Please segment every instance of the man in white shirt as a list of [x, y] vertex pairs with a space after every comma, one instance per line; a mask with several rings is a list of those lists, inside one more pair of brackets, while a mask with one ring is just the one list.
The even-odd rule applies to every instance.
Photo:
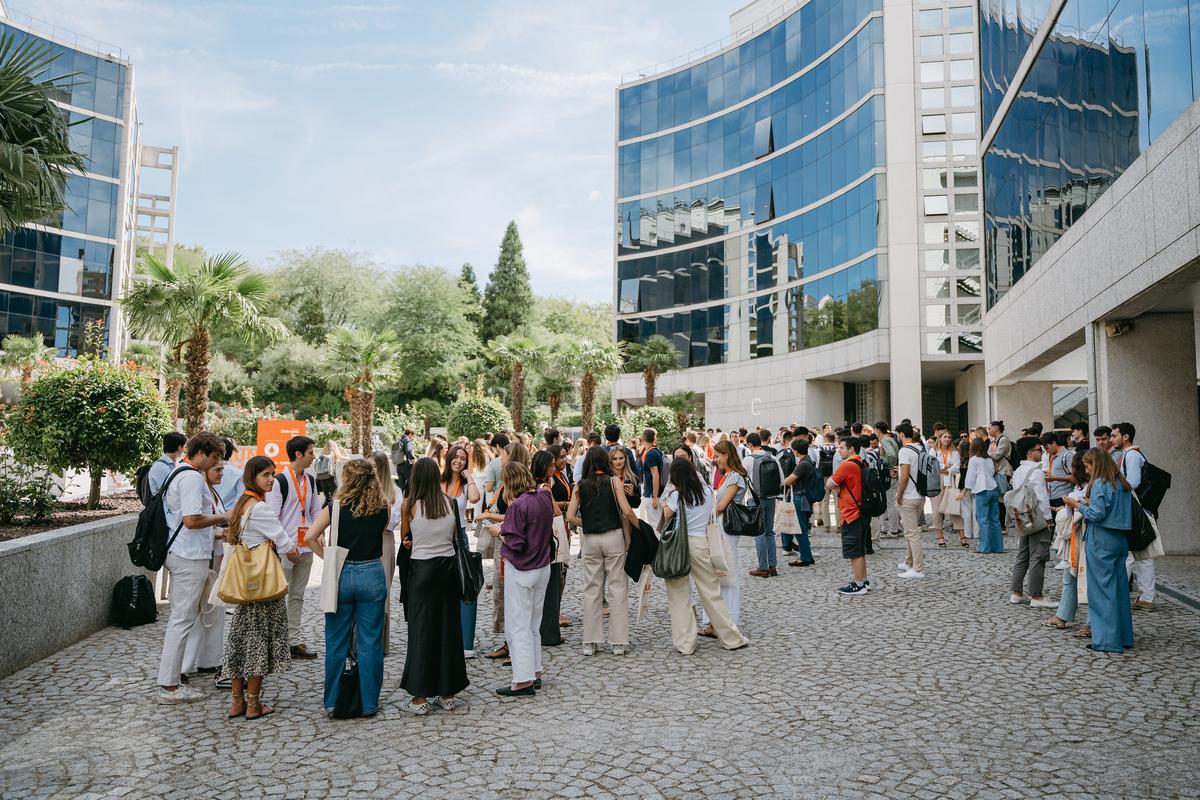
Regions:
[[749, 574], [756, 577], [777, 577], [777, 552], [775, 540], [774, 519], [776, 500], [782, 497], [778, 494], [768, 495], [760, 483], [760, 471], [769, 464], [779, 478], [780, 486], [784, 477], [776, 458], [762, 447], [761, 435], [757, 432], [751, 432], [745, 437], [751, 453], [742, 459], [742, 464], [750, 478], [751, 487], [758, 493], [763, 509], [761, 524], [761, 532], [755, 539], [757, 562], [757, 569], [751, 570]]
[[1043, 451], [1040, 441], [1033, 437], [1021, 437], [1015, 445], [1020, 462], [1012, 480], [1013, 489], [1028, 485], [1036, 498], [1038, 519], [1043, 527], [1032, 532], [1016, 529], [1020, 540], [1018, 554], [1012, 572], [1010, 603], [1019, 605], [1027, 598], [1023, 591], [1028, 577], [1028, 598], [1032, 608], [1058, 608], [1058, 602], [1043, 598], [1044, 572], [1049, 556], [1049, 549], [1053, 536], [1053, 514], [1051, 510], [1049, 494], [1041, 462]]
[[307, 648], [300, 635], [304, 597], [312, 569], [313, 552], [303, 545], [304, 535], [320, 512], [321, 504], [315, 479], [305, 472], [315, 458], [313, 439], [303, 436], [297, 436], [288, 440], [284, 447], [289, 459], [289, 466], [275, 476], [275, 484], [265, 498], [268, 506], [279, 518], [281, 526], [298, 549], [298, 555], [288, 554], [281, 562], [289, 587], [287, 602], [289, 645], [292, 659], [317, 659], [318, 653]]
[[166, 479], [174, 470], [179, 460], [183, 455], [187, 437], [178, 431], [171, 431], [163, 435], [163, 455], [152, 464], [147, 474], [147, 482], [150, 496], [157, 494]]
[[495, 455], [485, 468], [484, 472], [485, 478], [485, 495], [484, 502], [486, 507], [491, 501], [499, 487], [501, 469], [507, 461], [507, 448], [510, 442], [507, 436], [502, 433], [496, 433], [490, 441], [491, 450]]
[[186, 640], [199, 618], [201, 597], [208, 575], [214, 540], [214, 526], [228, 524], [224, 514], [215, 514], [212, 493], [205, 477], [206, 472], [221, 461], [225, 450], [223, 441], [212, 433], [203, 432], [192, 437], [185, 445], [185, 460], [167, 480], [168, 486], [164, 498], [164, 508], [168, 532], [168, 552], [165, 562], [171, 581], [170, 607], [158, 672], [158, 702], [163, 703], [191, 702], [204, 699], [203, 693], [179, 684]]
[[[1133, 423], [1121, 422], [1112, 424], [1109, 441], [1113, 448], [1110, 453], [1119, 470], [1136, 494], [1143, 481], [1143, 471], [1147, 460], [1139, 448], [1134, 445], [1136, 431]], [[1133, 609], [1151, 611], [1156, 596], [1155, 589], [1156, 572], [1154, 558], [1136, 559], [1131, 552], [1127, 565], [1134, 577], [1139, 595], [1133, 602]]]
[[925, 497], [918, 491], [916, 483], [916, 472], [921, 452], [917, 435], [910, 422], [903, 421], [894, 428], [901, 444], [898, 454], [897, 502], [901, 524], [906, 542], [906, 559], [896, 565], [902, 578], [924, 578], [924, 566], [923, 551], [920, 536], [920, 518], [925, 505]]

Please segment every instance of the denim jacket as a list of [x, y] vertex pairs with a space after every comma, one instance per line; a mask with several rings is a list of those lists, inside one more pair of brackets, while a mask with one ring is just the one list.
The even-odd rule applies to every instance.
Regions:
[[1091, 486], [1088, 504], [1079, 506], [1079, 511], [1088, 522], [1098, 524], [1111, 529], [1126, 530], [1130, 528], [1132, 523], [1131, 512], [1131, 493], [1115, 484], [1104, 481], [1094, 481]]

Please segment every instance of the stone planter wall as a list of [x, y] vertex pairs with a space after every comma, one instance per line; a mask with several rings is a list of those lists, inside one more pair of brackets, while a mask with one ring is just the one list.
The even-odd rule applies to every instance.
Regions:
[[130, 514], [38, 534], [0, 544], [0, 662], [0, 678], [9, 675], [92, 634], [108, 625], [112, 590], [120, 578], [139, 571], [129, 561], [126, 545], [133, 537], [137, 516]]

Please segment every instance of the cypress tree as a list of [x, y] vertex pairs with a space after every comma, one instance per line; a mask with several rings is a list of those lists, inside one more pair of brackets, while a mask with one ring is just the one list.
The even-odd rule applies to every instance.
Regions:
[[465, 316], [475, 327], [477, 333], [481, 330], [484, 317], [482, 297], [473, 267], [470, 263], [465, 263], [462, 267], [458, 283], [467, 294], [469, 306]]
[[481, 332], [481, 340], [486, 344], [496, 337], [513, 333], [523, 326], [532, 315], [533, 297], [521, 242], [515, 222], [509, 222], [501, 246], [498, 261], [490, 276], [483, 298], [484, 317]]

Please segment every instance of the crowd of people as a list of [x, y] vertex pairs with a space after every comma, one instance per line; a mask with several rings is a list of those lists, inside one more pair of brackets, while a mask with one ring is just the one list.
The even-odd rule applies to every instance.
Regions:
[[[387, 452], [360, 457], [339, 450], [314, 467], [315, 442], [301, 435], [287, 441], [285, 468], [260, 455], [239, 470], [229, 464], [235, 443], [208, 433], [163, 436], [163, 457], [148, 470], [150, 492], [161, 495], [171, 537], [166, 558], [171, 601], [157, 677], [160, 703], [189, 702], [206, 697], [195, 684], [204, 675], [230, 694], [228, 717], [253, 720], [274, 712], [263, 700], [263, 679], [299, 660], [322, 657], [303, 637], [306, 592], [316, 556], [322, 569], [320, 610], [324, 616], [324, 709], [339, 717], [348, 673], [356, 675], [356, 716], [378, 714], [396, 598], [407, 625], [401, 686], [410, 697], [402, 708], [417, 716], [455, 708], [469, 682], [466, 663], [490, 635], [493, 647], [479, 654], [511, 667], [511, 680], [494, 691], [502, 697], [534, 697], [543, 684], [542, 648], [563, 644], [562, 630], [576, 623], [560, 612], [571, 566], [582, 571], [582, 654], [623, 656], [630, 647], [631, 616], [643, 612], [653, 575], [646, 551], [668, 530], [687, 538], [687, 575], [665, 579], [673, 647], [691, 655], [703, 636], [730, 650], [744, 649], [742, 580], [780, 578], [780, 548], [789, 567], [806, 568], [816, 563], [811, 538], [816, 528], [838, 535], [851, 578], [836, 593], [858, 598], [872, 591], [867, 564], [882, 539], [904, 537], [904, 559], [896, 564], [898, 581], [921, 581], [938, 569], [938, 556], [925, 553], [922, 532], [933, 532], [938, 549], [956, 545], [986, 555], [1015, 551], [1008, 603], [1055, 611], [1044, 624], [1070, 630], [1083, 602], [1088, 620], [1074, 632], [1096, 651], [1119, 652], [1133, 645], [1132, 611], [1154, 608], [1154, 560], [1162, 544], [1131, 555], [1127, 544], [1131, 507], [1148, 465], [1129, 422], [1054, 433], [1035, 423], [1013, 441], [1001, 421], [955, 433], [939, 422], [928, 435], [906, 420], [890, 424], [691, 431], [664, 446], [653, 428], [625, 441], [616, 424], [570, 441], [553, 428], [540, 437], [501, 431], [472, 441], [433, 436], [421, 457], [410, 430]], [[272, 598], [224, 604], [216, 588], [239, 578], [225, 575], [234, 548], [248, 551], [268, 547], [287, 585]], [[460, 572], [474, 541], [474, 550], [492, 562], [482, 590], [492, 596], [492, 619], [479, 630], [476, 597], [464, 597]], [[1053, 551], [1063, 575], [1061, 597], [1050, 599], [1044, 576]], [[739, 541], [754, 539], [754, 565], [742, 572]], [[1130, 601], [1130, 569], [1139, 593]]]

